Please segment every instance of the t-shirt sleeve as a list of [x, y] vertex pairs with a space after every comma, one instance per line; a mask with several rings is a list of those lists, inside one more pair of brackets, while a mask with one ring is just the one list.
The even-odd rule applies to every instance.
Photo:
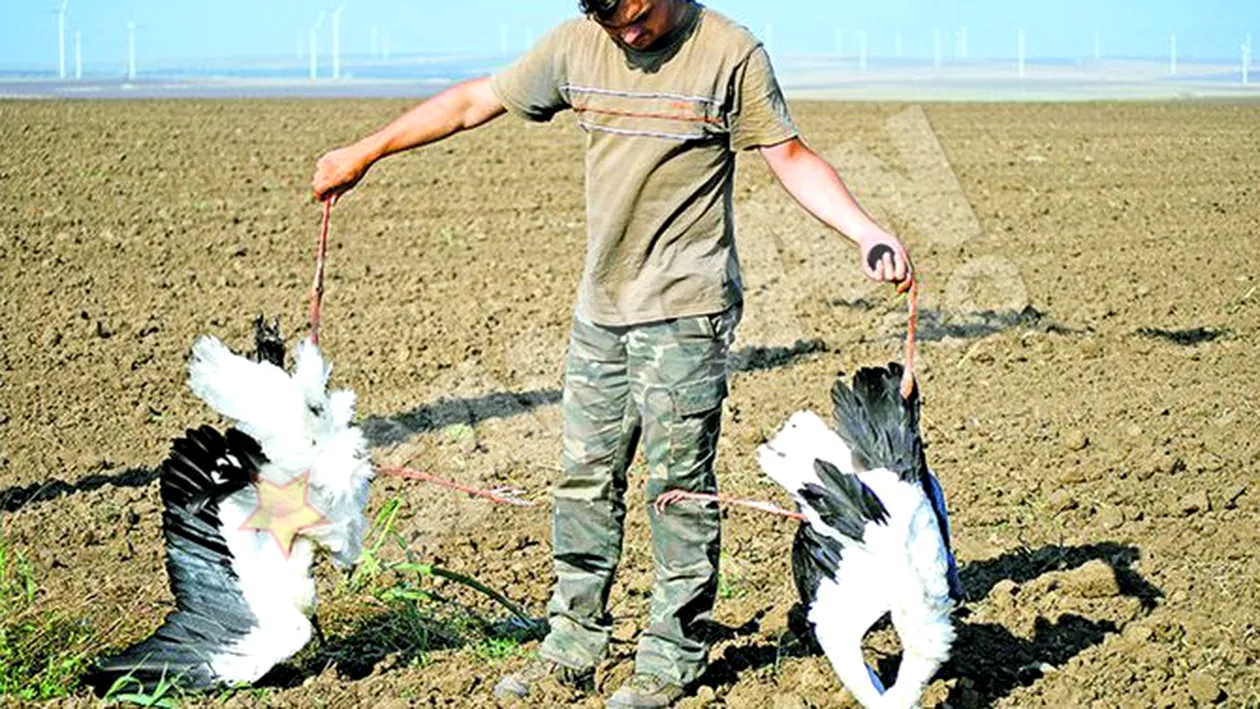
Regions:
[[532, 121], [548, 121], [558, 112], [568, 107], [567, 100], [561, 90], [565, 82], [563, 52], [565, 27], [561, 26], [552, 31], [511, 64], [494, 75], [491, 80], [491, 90], [510, 113]]
[[763, 46], [758, 46], [736, 70], [733, 77], [732, 96], [732, 110], [730, 122], [730, 144], [732, 152], [778, 144], [798, 136], [798, 131], [791, 117], [783, 94], [772, 69], [769, 57]]

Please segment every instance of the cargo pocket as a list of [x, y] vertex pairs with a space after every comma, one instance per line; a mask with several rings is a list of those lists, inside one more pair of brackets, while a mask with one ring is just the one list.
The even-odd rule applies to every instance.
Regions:
[[711, 411], [719, 407], [727, 394], [727, 384], [725, 375], [679, 385], [672, 398], [676, 415], [680, 418], [691, 417]]
[[670, 486], [695, 491], [710, 492], [716, 489], [713, 467], [719, 435], [723, 401], [728, 392], [725, 375], [687, 383], [676, 387], [671, 396], [674, 410], [669, 426], [669, 450], [668, 475]]

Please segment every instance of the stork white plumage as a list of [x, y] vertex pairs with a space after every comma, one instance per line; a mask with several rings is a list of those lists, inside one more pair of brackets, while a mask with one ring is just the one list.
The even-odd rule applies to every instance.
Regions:
[[[207, 425], [176, 441], [160, 472], [167, 571], [177, 606], [153, 636], [98, 664], [88, 683], [101, 693], [126, 674], [149, 690], [164, 677], [190, 689], [254, 682], [305, 646], [311, 637], [316, 588], [311, 570], [317, 549], [328, 550], [337, 566], [346, 568], [358, 560], [367, 523], [363, 513], [372, 472], [362, 431], [351, 425], [355, 396], [349, 391], [325, 392], [331, 368], [311, 341], [299, 343], [293, 375], [282, 370], [283, 345], [274, 343], [267, 353], [260, 335], [259, 362], [236, 354], [214, 337], [202, 337], [195, 342], [189, 372], [189, 388], [209, 406], [236, 424], [223, 435]], [[280, 525], [292, 509], [270, 509], [265, 491], [291, 487], [300, 482], [303, 506], [316, 510], [315, 518], [290, 522], [287, 536], [254, 523], [261, 512]]]
[[[859, 370], [851, 388], [838, 378], [832, 391], [836, 432], [812, 412], [797, 412], [775, 436], [758, 450], [761, 469], [790, 493], [805, 516], [792, 548], [794, 578], [815, 636], [845, 687], [866, 707], [913, 707], [949, 652], [954, 634], [949, 615], [963, 593], [949, 545], [948, 522], [940, 489], [927, 466], [918, 427], [918, 392], [903, 400], [899, 390], [903, 368], [893, 363], [886, 367]], [[906, 650], [895, 683], [885, 691], [874, 673], [864, 664], [861, 645], [864, 634], [888, 612]]]

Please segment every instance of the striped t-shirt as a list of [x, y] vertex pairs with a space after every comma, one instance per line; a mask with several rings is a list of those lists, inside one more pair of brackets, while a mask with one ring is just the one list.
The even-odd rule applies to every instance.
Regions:
[[749, 31], [713, 11], [691, 2], [680, 26], [648, 53], [619, 46], [595, 21], [581, 17], [557, 27], [521, 58], [492, 78], [493, 91], [511, 113], [536, 121], [546, 121], [562, 109], [572, 109], [587, 141], [586, 180], [588, 248], [577, 304], [578, 316], [601, 325], [626, 325], [720, 312], [742, 300], [742, 288], [734, 240], [732, 201], [736, 151], [781, 143], [798, 135], [763, 47]]

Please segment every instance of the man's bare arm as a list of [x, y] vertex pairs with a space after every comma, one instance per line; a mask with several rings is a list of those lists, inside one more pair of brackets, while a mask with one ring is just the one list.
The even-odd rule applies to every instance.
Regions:
[[318, 161], [311, 185], [315, 196], [321, 200], [339, 195], [354, 187], [376, 161], [393, 154], [439, 141], [456, 133], [479, 126], [503, 114], [506, 110], [490, 88], [489, 76], [458, 84], [419, 104], [380, 130], [352, 144], [329, 152]]
[[[778, 180], [797, 202], [818, 219], [858, 245], [863, 271], [875, 280], [898, 282], [905, 281], [911, 274], [911, 265], [905, 248], [897, 238], [877, 225], [855, 200], [834, 168], [797, 138], [776, 145], [760, 148], [761, 155]], [[870, 262], [871, 253], [882, 254], [873, 267]], [[880, 246], [887, 247], [887, 251], [879, 251]]]

